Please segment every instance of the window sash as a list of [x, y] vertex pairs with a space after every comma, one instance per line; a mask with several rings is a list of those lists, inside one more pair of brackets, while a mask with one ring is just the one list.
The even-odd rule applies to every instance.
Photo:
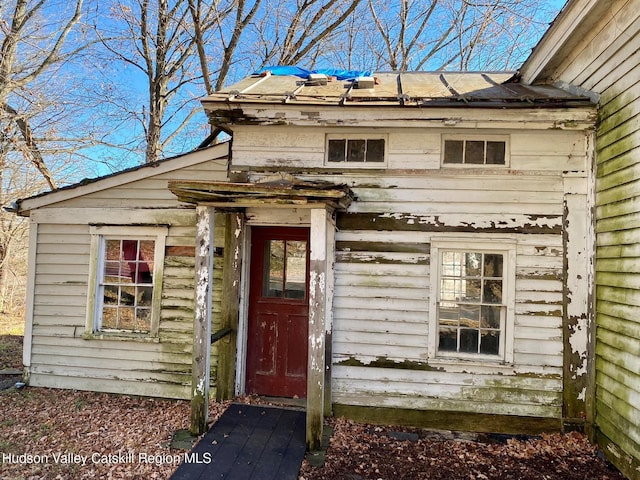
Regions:
[[327, 164], [346, 164], [357, 165], [361, 167], [374, 167], [386, 164], [386, 138], [381, 136], [373, 136], [352, 134], [347, 136], [333, 135], [328, 136], [326, 142], [326, 153], [325, 158]]
[[[515, 242], [510, 239], [497, 238], [493, 239], [485, 238], [475, 239], [470, 237], [452, 238], [441, 237], [431, 239], [431, 282], [433, 294], [430, 299], [428, 357], [434, 359], [513, 363], [513, 336], [515, 312]], [[444, 254], [450, 252], [458, 253], [479, 252], [495, 260], [497, 255], [502, 256], [502, 271], [498, 274], [491, 272], [475, 271], [468, 274], [459, 270], [461, 266], [443, 265]], [[501, 299], [490, 293], [490, 286], [496, 286], [493, 282], [501, 282]], [[448, 344], [441, 344], [441, 330], [446, 331]], [[481, 344], [484, 336], [485, 345]]]
[[510, 158], [509, 154], [510, 146], [509, 137], [505, 135], [443, 135], [442, 140], [441, 161], [442, 165], [448, 168], [471, 168], [475, 167], [492, 168], [501, 168], [509, 166]]
[[[86, 328], [89, 335], [130, 335], [134, 337], [157, 337], [161, 302], [165, 244], [168, 231], [168, 227], [146, 226], [136, 227], [114, 226], [90, 226], [91, 240], [90, 274], [88, 295]], [[108, 241], [115, 245], [114, 241], [120, 242], [120, 249], [126, 244], [129, 249], [135, 241], [137, 258], [140, 254], [138, 247], [142, 244], [148, 251], [153, 241], [153, 264], [148, 266], [149, 271], [145, 273], [139, 258], [130, 263], [126, 258], [119, 263], [111, 256], [107, 259], [106, 245]], [[133, 322], [126, 324], [129, 328], [123, 328], [119, 317], [121, 313], [130, 316], [137, 314], [148, 316], [146, 328], [141, 329]], [[117, 321], [106, 328], [103, 316], [105, 309], [111, 315], [116, 315]], [[110, 290], [112, 301], [105, 302], [105, 292]], [[124, 305], [121, 301], [122, 297], [127, 302], [133, 302], [133, 305]], [[106, 273], [115, 273], [114, 269], [118, 269], [118, 275], [114, 276]], [[123, 273], [129, 275], [129, 281], [122, 277]], [[136, 270], [132, 276], [131, 267]]]

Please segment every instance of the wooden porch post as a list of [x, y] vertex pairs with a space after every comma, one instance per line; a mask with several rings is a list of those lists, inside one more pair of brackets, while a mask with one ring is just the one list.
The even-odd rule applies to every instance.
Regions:
[[213, 275], [214, 244], [213, 240], [214, 226], [214, 209], [210, 207], [196, 206], [196, 221], [195, 290], [195, 310], [193, 334], [192, 392], [191, 407], [191, 425], [190, 430], [193, 435], [199, 435], [207, 431], [210, 376], [211, 326], [211, 298]]
[[235, 392], [236, 353], [237, 334], [239, 323], [239, 305], [243, 248], [244, 214], [235, 212], [226, 215], [223, 281], [223, 289], [224, 293], [221, 306], [222, 320], [220, 328], [231, 328], [232, 332], [220, 341], [218, 345], [218, 382], [216, 390], [216, 399], [219, 401], [232, 399]]
[[326, 358], [326, 328], [331, 324], [330, 309], [327, 304], [327, 300], [330, 296], [331, 282], [330, 261], [327, 248], [328, 238], [333, 238], [333, 235], [329, 236], [330, 214], [325, 208], [311, 209], [310, 254], [309, 318], [309, 329], [307, 387], [306, 438], [308, 449], [313, 451], [319, 448], [322, 440], [325, 397], [325, 388], [330, 388], [325, 381], [326, 362], [332, 360]]

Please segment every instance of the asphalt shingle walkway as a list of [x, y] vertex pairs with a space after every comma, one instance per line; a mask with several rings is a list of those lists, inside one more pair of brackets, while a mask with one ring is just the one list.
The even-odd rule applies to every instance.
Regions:
[[243, 404], [232, 404], [192, 450], [189, 463], [183, 461], [170, 480], [222, 479], [227, 480], [296, 480], [306, 449], [305, 426], [305, 411]]

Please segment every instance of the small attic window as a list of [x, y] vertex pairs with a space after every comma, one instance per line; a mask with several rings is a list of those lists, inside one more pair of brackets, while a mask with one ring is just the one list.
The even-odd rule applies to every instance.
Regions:
[[385, 138], [369, 138], [365, 136], [353, 137], [334, 137], [332, 136], [327, 138], [327, 152], [326, 159], [327, 163], [346, 163], [369, 164], [380, 164], [385, 162]]
[[473, 137], [469, 138], [451, 137], [446, 137], [443, 142], [443, 164], [448, 166], [461, 165], [489, 165], [504, 166], [508, 164], [508, 139], [505, 137]]

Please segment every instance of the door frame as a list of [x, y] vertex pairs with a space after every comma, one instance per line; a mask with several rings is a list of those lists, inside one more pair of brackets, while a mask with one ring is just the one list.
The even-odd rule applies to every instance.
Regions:
[[[291, 239], [302, 240], [306, 242], [304, 290], [305, 294], [302, 301], [296, 300], [297, 305], [290, 305], [295, 309], [306, 309], [305, 321], [307, 325], [301, 324], [308, 331], [309, 323], [309, 318], [310, 254], [310, 227], [306, 225], [279, 225], [275, 226], [253, 225], [251, 229], [251, 237], [264, 242], [275, 238], [284, 240]], [[261, 293], [252, 292], [252, 287], [262, 286], [264, 270], [259, 272], [252, 267], [258, 266], [252, 257], [249, 268], [247, 296], [248, 300], [248, 314], [252, 312], [252, 308], [259, 309], [258, 304], [265, 302], [269, 303], [269, 297], [264, 298]], [[304, 365], [298, 365], [304, 368], [304, 381], [300, 380], [304, 385], [304, 395], [300, 394], [300, 398], [306, 398], [306, 390], [308, 363], [309, 356], [307, 351], [304, 361]], [[250, 353], [248, 337], [247, 337], [245, 356], [245, 393], [246, 387], [248, 359]], [[252, 322], [247, 315], [247, 332]], [[249, 250], [253, 255], [255, 245], [253, 241]], [[286, 299], [282, 298], [275, 302], [280, 304]], [[262, 259], [262, 267], [266, 260], [263, 254]], [[287, 336], [287, 342], [292, 338], [298, 337]], [[308, 341], [308, 336], [305, 331], [305, 341]], [[280, 329], [279, 334], [288, 332]], [[258, 280], [253, 275], [259, 275]], [[290, 397], [283, 394], [282, 397]]]
[[284, 227], [309, 227], [310, 264], [309, 269], [310, 281], [308, 297], [309, 301], [309, 341], [307, 369], [307, 398], [306, 402], [307, 420], [307, 444], [310, 449], [320, 448], [322, 436], [323, 417], [332, 413], [331, 381], [332, 371], [332, 345], [331, 338], [333, 315], [332, 309], [334, 284], [333, 268], [335, 253], [335, 219], [334, 210], [325, 204], [315, 204], [304, 208], [294, 209], [280, 208], [274, 209], [248, 208], [243, 247], [244, 255], [241, 272], [239, 318], [236, 353], [236, 366], [235, 395], [244, 395], [246, 391], [246, 382], [248, 323], [252, 227], [257, 226]]
[[239, 318], [236, 352], [236, 364], [235, 395], [240, 396], [246, 394], [246, 369], [247, 365], [249, 298], [250, 292], [251, 250], [253, 227], [289, 227], [308, 228], [311, 237], [310, 209], [296, 209], [278, 208], [274, 213], [273, 209], [269, 211], [261, 208], [251, 208], [246, 211], [248, 219], [244, 224], [244, 231], [242, 247], [245, 256], [241, 266], [240, 285]]

